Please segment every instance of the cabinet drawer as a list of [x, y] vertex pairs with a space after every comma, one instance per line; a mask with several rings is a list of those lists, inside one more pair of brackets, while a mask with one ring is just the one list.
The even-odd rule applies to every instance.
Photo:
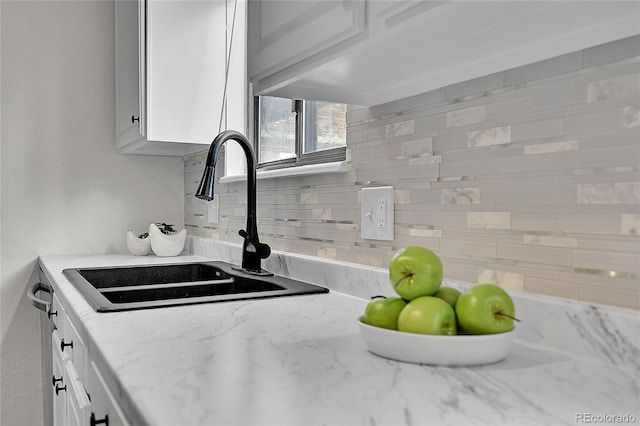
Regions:
[[74, 364], [70, 359], [65, 363], [67, 394], [67, 424], [70, 426], [85, 426], [90, 425], [90, 419], [91, 405], [86, 391], [79, 377]]
[[54, 326], [54, 329], [58, 329], [61, 337], [62, 335], [64, 325], [62, 323], [61, 318], [66, 317], [65, 312], [59, 299], [55, 293], [54, 293], [52, 298], [52, 302], [50, 310], [48, 315]]
[[108, 426], [122, 426], [129, 425], [125, 417], [94, 362], [90, 361], [87, 367], [87, 390], [91, 398], [91, 411], [90, 415], [97, 421], [101, 421], [108, 417]]
[[53, 404], [53, 426], [67, 425], [67, 406], [66, 402], [69, 379], [65, 367], [66, 362], [69, 360], [69, 356], [63, 354], [60, 350], [60, 339], [58, 330], [54, 330], [51, 337], [52, 341], [52, 376], [49, 381], [44, 383], [44, 386], [50, 386]]
[[86, 347], [77, 330], [66, 314], [62, 317], [63, 329], [61, 344], [60, 348], [64, 354], [69, 354], [77, 372], [80, 380], [84, 383], [86, 379]]

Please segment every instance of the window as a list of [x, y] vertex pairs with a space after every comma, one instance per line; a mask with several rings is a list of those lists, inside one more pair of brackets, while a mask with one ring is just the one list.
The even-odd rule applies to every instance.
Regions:
[[346, 113], [347, 105], [338, 103], [301, 100], [294, 100], [282, 98], [259, 96], [256, 103], [256, 118], [258, 163], [260, 168], [274, 168], [335, 161], [341, 161], [345, 159], [346, 135]]

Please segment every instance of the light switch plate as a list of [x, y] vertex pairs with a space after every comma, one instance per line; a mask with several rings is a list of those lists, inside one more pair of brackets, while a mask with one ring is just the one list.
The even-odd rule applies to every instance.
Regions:
[[361, 238], [366, 239], [392, 241], [394, 240], [394, 189], [391, 185], [386, 187], [364, 188], [361, 191]]

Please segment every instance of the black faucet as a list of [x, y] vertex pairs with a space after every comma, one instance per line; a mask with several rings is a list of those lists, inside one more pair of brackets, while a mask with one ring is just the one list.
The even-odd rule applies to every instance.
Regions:
[[269, 246], [259, 241], [256, 216], [256, 157], [252, 146], [246, 138], [240, 132], [228, 130], [219, 134], [213, 141], [209, 149], [204, 172], [195, 196], [210, 202], [214, 196], [214, 189], [215, 167], [220, 149], [227, 140], [232, 139], [239, 143], [245, 154], [247, 161], [247, 218], [246, 231], [241, 229], [238, 234], [244, 239], [242, 254], [242, 266], [241, 270], [256, 275], [274, 275], [261, 269], [261, 260], [269, 257], [271, 250]]

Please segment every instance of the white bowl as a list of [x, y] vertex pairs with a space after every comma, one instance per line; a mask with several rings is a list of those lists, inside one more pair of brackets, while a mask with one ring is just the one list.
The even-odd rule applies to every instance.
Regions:
[[361, 316], [358, 321], [362, 336], [370, 352], [382, 357], [405, 362], [420, 364], [456, 366], [467, 366], [489, 364], [503, 360], [508, 355], [516, 330], [504, 333], [485, 335], [468, 335], [446, 336], [420, 334], [396, 331], [368, 325], [362, 322]]
[[150, 237], [142, 238], [138, 237], [129, 229], [126, 234], [126, 240], [128, 249], [132, 255], [143, 256], [150, 254], [151, 249]]
[[184, 248], [186, 237], [186, 229], [174, 234], [166, 234], [162, 233], [158, 226], [153, 223], [149, 227], [149, 236], [151, 247], [156, 256], [166, 257], [176, 256], [180, 255]]

